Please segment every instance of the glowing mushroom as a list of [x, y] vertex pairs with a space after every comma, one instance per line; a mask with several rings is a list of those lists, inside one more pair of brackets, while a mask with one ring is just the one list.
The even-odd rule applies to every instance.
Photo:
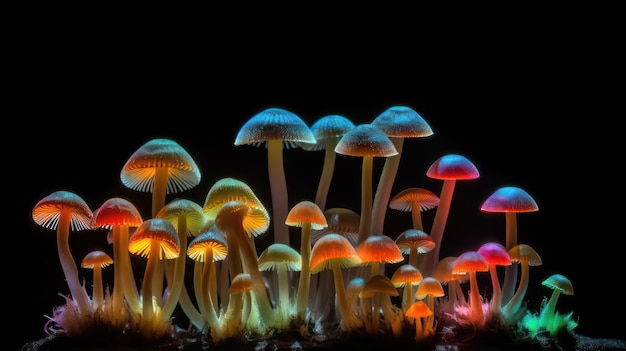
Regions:
[[128, 250], [129, 228], [135, 228], [139, 226], [143, 223], [142, 217], [138, 210], [133, 203], [123, 198], [113, 197], [103, 202], [101, 206], [94, 211], [91, 224], [92, 228], [103, 228], [110, 229], [113, 248], [113, 257], [115, 262], [114, 271], [114, 281], [112, 297], [112, 308], [115, 315], [120, 316], [124, 308], [124, 298], [133, 311], [137, 313], [141, 310], [141, 303]]
[[93, 270], [93, 298], [92, 302], [95, 309], [103, 309], [104, 299], [104, 294], [102, 276], [102, 268], [106, 267], [113, 263], [113, 259], [105, 252], [100, 250], [95, 250], [88, 253], [81, 262], [81, 267], [91, 269]]
[[384, 111], [370, 123], [381, 130], [390, 138], [398, 154], [386, 158], [373, 201], [371, 233], [382, 233], [384, 229], [384, 221], [391, 191], [399, 165], [405, 138], [424, 138], [433, 134], [431, 127], [422, 116], [413, 109], [407, 106], [392, 106]]
[[283, 144], [287, 147], [297, 147], [303, 143], [316, 144], [316, 140], [308, 125], [297, 115], [284, 109], [275, 107], [266, 109], [253, 116], [242, 126], [237, 135], [234, 144], [239, 145], [250, 144], [259, 146], [266, 144], [267, 148], [268, 169], [271, 191], [274, 228], [274, 242], [289, 245], [290, 241], [288, 226], [284, 225], [288, 212], [288, 194], [283, 162]]
[[398, 152], [392, 142], [381, 129], [370, 124], [360, 124], [347, 132], [339, 141], [335, 148], [335, 152], [345, 155], [358, 157], [362, 157], [361, 184], [361, 206], [358, 244], [362, 242], [371, 234], [371, 225], [373, 198], [372, 178], [374, 157], [387, 157], [397, 155]]
[[346, 294], [345, 285], [342, 272], [342, 268], [356, 267], [362, 263], [354, 248], [346, 238], [336, 233], [329, 233], [318, 240], [314, 245], [311, 252], [310, 269], [313, 275], [323, 270], [332, 269], [336, 294], [336, 299], [341, 317], [343, 327], [348, 330], [359, 328], [362, 324], [351, 309]]
[[288, 271], [301, 271], [302, 263], [301, 255], [295, 250], [288, 245], [277, 243], [272, 243], [262, 252], [258, 259], [258, 266], [260, 271], [275, 270], [277, 275], [279, 290], [279, 301], [277, 307], [278, 312], [280, 312], [281, 319], [280, 322], [282, 327], [287, 326], [290, 322], [289, 318], [292, 313], [292, 307], [290, 295]]
[[526, 244], [518, 244], [509, 249], [508, 251], [511, 261], [520, 263], [521, 271], [520, 281], [518, 287], [513, 296], [508, 303], [503, 306], [501, 312], [509, 320], [516, 320], [520, 317], [518, 314], [522, 305], [529, 283], [529, 266], [537, 266], [542, 265], [542, 261], [538, 253], [530, 246]]
[[355, 249], [363, 265], [371, 265], [371, 276], [382, 274], [380, 265], [386, 263], [396, 263], [401, 262], [404, 258], [400, 249], [393, 239], [386, 235], [371, 235], [358, 245]]
[[552, 289], [552, 293], [548, 301], [542, 309], [539, 318], [539, 325], [543, 326], [553, 334], [558, 329], [556, 323], [556, 304], [560, 295], [562, 294], [567, 295], [574, 295], [574, 290], [571, 281], [566, 276], [556, 273], [549, 276], [549, 277], [542, 281], [542, 285], [551, 289]]
[[317, 141], [315, 144], [302, 143], [301, 146], [304, 150], [310, 151], [325, 150], [323, 166], [315, 198], [315, 202], [323, 212], [326, 205], [327, 197], [335, 167], [336, 155], [335, 148], [339, 140], [346, 132], [355, 127], [354, 123], [344, 116], [338, 115], [327, 115], [320, 118], [312, 124], [310, 129]]
[[486, 242], [478, 248], [477, 252], [481, 254], [489, 264], [489, 270], [492, 286], [492, 297], [490, 301], [490, 311], [494, 314], [499, 315], [501, 306], [501, 291], [500, 282], [497, 271], [497, 266], [510, 266], [512, 262], [506, 248], [498, 242]]
[[469, 305], [470, 309], [468, 317], [469, 321], [476, 325], [483, 325], [485, 321], [484, 317], [484, 313], [482, 305], [482, 299], [478, 287], [476, 272], [487, 272], [489, 269], [489, 265], [485, 258], [481, 254], [476, 251], [465, 251], [453, 261], [452, 272], [454, 274], [459, 274], [468, 273], [470, 283], [469, 300]]
[[156, 327], [161, 325], [155, 321], [159, 321], [158, 314], [159, 307], [153, 292], [153, 281], [157, 268], [158, 262], [163, 259], [173, 259], [179, 256], [180, 250], [180, 245], [177, 232], [173, 225], [165, 219], [161, 218], [152, 218], [144, 221], [132, 234], [129, 239], [128, 248], [129, 252], [144, 257], [148, 258], [144, 273], [142, 287], [142, 314], [140, 326], [145, 336], [148, 338], [160, 337], [161, 333], [166, 331]]
[[[445, 295], [443, 288], [441, 284], [436, 278], [431, 276], [432, 277], [424, 277], [418, 286], [415, 293], [415, 299], [422, 300], [426, 299], [426, 302], [430, 310], [435, 311], [435, 305], [434, 303], [435, 297], [441, 297]], [[435, 328], [434, 315], [424, 320], [424, 327], [430, 329]]]
[[396, 269], [391, 277], [391, 281], [395, 287], [399, 288], [403, 288], [403, 292], [402, 309], [405, 310], [414, 302], [414, 292], [413, 288], [419, 285], [422, 280], [423, 280], [423, 276], [419, 270], [415, 266], [408, 264], [403, 264]]
[[35, 222], [42, 227], [56, 230], [58, 256], [71, 294], [75, 300], [81, 313], [87, 316], [92, 314], [89, 298], [79, 281], [78, 276], [78, 270], [69, 247], [69, 235], [70, 229], [76, 231], [91, 229], [91, 221], [93, 214], [91, 210], [82, 198], [76, 194], [68, 191], [61, 190], [53, 192], [39, 201], [34, 207], [32, 211], [32, 217]]
[[301, 227], [301, 241], [300, 249], [301, 261], [304, 262], [301, 268], [297, 292], [297, 306], [296, 304], [297, 315], [300, 319], [304, 319], [309, 297], [310, 279], [310, 271], [308, 263], [310, 261], [311, 241], [311, 230], [320, 230], [328, 226], [326, 218], [318, 205], [310, 201], [303, 200], [292, 207], [288, 214], [285, 222], [288, 226]]
[[[505, 213], [506, 227], [506, 239], [505, 246], [507, 250], [518, 244], [517, 239], [517, 213], [535, 212], [539, 210], [538, 205], [528, 192], [521, 188], [513, 186], [505, 186], [499, 188], [486, 199], [481, 206], [481, 211], [488, 212]], [[518, 267], [517, 261], [505, 268], [505, 273], [502, 288], [502, 304], [508, 303], [514, 293], [515, 285], [517, 281]]]
[[415, 334], [414, 338], [416, 342], [420, 342], [426, 340], [431, 336], [430, 332], [426, 332], [423, 325], [422, 318], [428, 317], [433, 315], [433, 311], [429, 308], [425, 302], [421, 300], [418, 300], [408, 307], [404, 313], [405, 317], [414, 319], [415, 327]]
[[419, 263], [418, 267], [422, 273], [428, 276], [432, 275], [433, 267], [439, 260], [442, 240], [451, 205], [452, 200], [455, 187], [458, 180], [471, 180], [479, 177], [479, 173], [476, 167], [469, 159], [464, 156], [456, 154], [446, 154], [433, 162], [427, 171], [426, 175], [431, 178], [443, 180], [442, 190], [439, 197], [440, 201], [436, 211], [431, 230], [429, 234], [435, 243], [435, 249], [421, 256], [423, 260]]
[[[398, 321], [395, 315], [403, 312], [393, 305], [391, 301], [391, 296], [398, 296], [399, 294], [389, 277], [380, 274], [371, 276], [365, 283], [359, 294], [362, 305], [363, 317], [370, 323], [366, 323], [366, 329], [369, 333], [374, 335], [379, 332], [380, 313], [382, 313], [385, 324], [387, 330], [392, 330], [393, 334], [397, 336], [402, 326], [393, 322]], [[364, 300], [368, 299], [370, 303], [368, 305]]]
[[395, 241], [403, 254], [409, 255], [409, 264], [417, 268], [418, 259], [418, 255], [426, 253], [431, 251], [435, 248], [435, 244], [431, 237], [424, 231], [417, 229], [407, 229], [398, 236]]
[[469, 280], [468, 274], [467, 272], [455, 273], [457, 274], [452, 273], [454, 261], [458, 257], [454, 256], [448, 256], [441, 259], [436, 265], [432, 276], [438, 280], [443, 286], [447, 286], [447, 297], [448, 299], [446, 303], [441, 304], [443, 310], [452, 313], [456, 305], [466, 305], [467, 301], [460, 284]]
[[389, 208], [405, 212], [411, 212], [412, 218], [412, 225], [414, 229], [424, 230], [422, 219], [421, 212], [431, 209], [439, 205], [440, 200], [437, 195], [427, 189], [414, 187], [405, 189], [396, 194], [389, 202]]

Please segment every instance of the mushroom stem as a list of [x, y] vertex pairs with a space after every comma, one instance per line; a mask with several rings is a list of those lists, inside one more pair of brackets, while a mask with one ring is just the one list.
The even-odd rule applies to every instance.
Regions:
[[57, 247], [59, 259], [71, 294], [78, 306], [80, 313], [84, 315], [91, 315], [92, 312], [89, 298], [79, 281], [78, 276], [78, 270], [69, 247], [69, 232], [71, 220], [71, 212], [66, 211], [62, 211], [60, 215], [57, 230]]
[[[397, 155], [386, 157], [382, 172], [379, 181], [373, 203], [371, 226], [371, 233], [383, 233], [385, 216], [388, 205], [391, 192], [399, 166], [404, 141], [404, 137], [389, 137], [396, 149], [398, 153]], [[417, 210], [419, 214], [419, 207]]]
[[477, 324], [481, 324], [484, 320], [484, 313], [482, 307], [482, 302], [478, 287], [476, 273], [471, 271], [469, 274], [470, 286], [470, 290], [469, 301], [471, 312], [471, 320]]
[[[514, 289], [517, 281], [518, 267], [518, 262], [512, 262], [512, 264], [505, 267], [504, 278], [502, 288], [501, 302], [504, 304], [508, 303], [514, 294]], [[517, 245], [517, 214], [514, 212], [505, 212], [506, 230], [506, 249], [510, 250], [513, 246]]]
[[185, 273], [185, 268], [187, 256], [186, 252], [187, 244], [187, 223], [185, 215], [179, 215], [177, 223], [178, 226], [177, 231], [180, 243], [181, 252], [174, 262], [168, 261], [165, 265], [165, 269], [173, 272], [172, 280], [168, 281], [168, 285], [170, 285], [170, 289], [169, 294], [162, 308], [162, 316], [164, 320], [169, 319], [173, 313], [176, 306], [177, 306], [182, 289], [183, 289]]
[[155, 308], [153, 304], [153, 281], [157, 266], [159, 262], [159, 254], [161, 247], [157, 240], [152, 240], [150, 247], [150, 251], [148, 255], [148, 260], [145, 268], [142, 289], [142, 316], [140, 326], [145, 336], [151, 339], [152, 335], [152, 329], [155, 312]]
[[502, 313], [508, 316], [514, 316], [519, 309], [520, 309], [529, 284], [529, 264], [524, 261], [521, 265], [521, 275], [519, 284], [518, 288], [512, 298], [506, 303], [502, 309]]
[[336, 153], [334, 150], [338, 142], [338, 138], [326, 138], [325, 145], [325, 153], [322, 171], [315, 198], [315, 202], [322, 211], [324, 211], [327, 199], [329, 189], [334, 171], [335, 164], [336, 158]]
[[280, 243], [289, 245], [289, 230], [288, 226], [284, 224], [288, 213], [288, 196], [283, 161], [283, 140], [267, 140], [268, 162], [268, 168], [271, 191], [274, 231], [274, 243]]
[[421, 261], [418, 268], [426, 276], [432, 275], [432, 271], [436, 263], [439, 262], [439, 256], [441, 244], [447, 220], [456, 183], [456, 179], [448, 179], [443, 182], [440, 198], [440, 202], [437, 208], [433, 222], [430, 235], [435, 243], [435, 248], [429, 252], [420, 255]]
[[373, 156], [363, 156], [362, 163], [361, 192], [361, 207], [359, 231], [358, 243], [363, 242], [366, 238], [370, 236], [371, 230], [372, 206], [372, 184], [373, 162]]
[[128, 304], [133, 311], [139, 312], [142, 307], [137, 286], [135, 280], [128, 249], [129, 235], [129, 227], [124, 225], [119, 227], [119, 231], [118, 236], [120, 252], [119, 253], [115, 252], [119, 257], [115, 258], [115, 266], [120, 266], [121, 282], [123, 289], [124, 296]]
[[354, 314], [349, 305], [345, 288], [341, 265], [339, 261], [335, 259], [332, 259], [331, 262], [338, 306], [341, 317], [342, 322], [347, 330], [360, 327], [362, 323]]
[[303, 222], [301, 232], [301, 246], [300, 253], [302, 262], [297, 293], [297, 314], [299, 318], [304, 319], [309, 297], [310, 279], [310, 271], [311, 239], [311, 223], [307, 222]]

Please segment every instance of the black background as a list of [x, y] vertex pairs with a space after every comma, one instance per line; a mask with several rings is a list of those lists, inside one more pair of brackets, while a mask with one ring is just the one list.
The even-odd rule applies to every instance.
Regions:
[[[4, 236], [11, 238], [4, 262], [10, 278], [6, 307], [16, 306], [9, 318], [18, 331], [17, 345], [46, 336], [43, 327], [54, 306], [64, 303], [58, 293], [68, 294], [57, 255], [54, 231], [36, 226], [30, 215], [35, 203], [57, 189], [78, 193], [94, 210], [111, 196], [130, 199], [148, 219], [151, 195], [124, 188], [119, 177], [122, 165], [137, 148], [152, 138], [171, 138], [190, 152], [202, 171], [202, 182], [195, 188], [167, 198], [186, 197], [202, 204], [211, 184], [226, 176], [246, 181], [270, 209], [271, 205], [265, 149], [233, 144], [237, 133], [248, 118], [269, 107], [281, 107], [297, 114], [309, 125], [326, 114], [341, 114], [357, 124], [369, 122], [390, 106], [405, 105], [415, 109], [430, 125], [435, 133], [429, 138], [406, 140], [392, 195], [407, 187], [424, 187], [438, 194], [442, 183], [424, 175], [432, 162], [446, 153], [459, 153], [471, 160], [480, 171], [480, 179], [457, 183], [441, 249], [442, 257], [477, 248], [486, 241], [505, 241], [504, 215], [479, 212], [480, 204], [496, 189], [507, 184], [522, 187], [534, 197], [541, 210], [518, 216], [518, 242], [531, 245], [542, 256], [543, 266], [530, 268], [529, 307], [537, 309], [542, 298], [552, 292], [540, 284], [551, 273], [562, 273], [571, 279], [576, 295], [560, 297], [556, 310], [579, 316], [578, 334], [621, 338], [623, 307], [621, 248], [623, 226], [620, 212], [622, 141], [618, 136], [623, 114], [623, 86], [615, 42], [609, 35], [616, 29], [610, 19], [593, 25], [578, 18], [560, 19], [533, 13], [515, 20], [509, 17], [465, 21], [456, 28], [461, 14], [432, 26], [414, 27], [420, 16], [383, 32], [376, 16], [338, 30], [341, 17], [311, 23], [305, 32], [289, 33], [296, 21], [267, 23], [257, 18], [238, 34], [215, 24], [179, 27], [157, 19], [149, 25], [121, 29], [117, 21], [92, 21], [87, 15], [76, 22], [50, 21], [40, 27], [33, 18], [23, 26], [25, 37], [14, 42], [8, 109], [5, 113], [4, 148], [10, 162], [3, 168], [12, 221]], [[324, 153], [295, 149], [283, 151], [290, 207], [302, 200], [314, 200]], [[339, 155], [326, 207], [360, 208], [360, 159]], [[70, 247], [78, 264], [86, 253], [95, 249], [111, 250], [104, 231], [71, 232]], [[411, 225], [410, 214], [389, 210], [384, 232], [394, 237]], [[375, 159], [375, 185], [384, 160]], [[424, 223], [429, 228], [435, 210], [424, 213]], [[79, 268], [80, 275], [89, 280], [92, 272]], [[175, 321], [187, 326], [184, 316], [178, 313]], [[144, 261], [132, 259], [141, 273]], [[485, 274], [484, 289], [490, 286]]]

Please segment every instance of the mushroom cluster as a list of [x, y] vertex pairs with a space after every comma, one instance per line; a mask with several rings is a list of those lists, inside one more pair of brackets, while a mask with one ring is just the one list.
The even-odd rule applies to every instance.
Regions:
[[[129, 189], [152, 194], [152, 212], [142, 215], [130, 199], [110, 197], [93, 211], [78, 194], [61, 189], [42, 198], [32, 210], [33, 221], [45, 228], [56, 230], [58, 255], [69, 292], [46, 325], [48, 333], [78, 337], [104, 324], [124, 335], [132, 334], [148, 340], [159, 340], [170, 335], [175, 307], [180, 306], [191, 327], [218, 343], [231, 338], [266, 338], [282, 331], [297, 331], [304, 336], [350, 334], [398, 337], [410, 335], [417, 343], [433, 339], [444, 326], [447, 331], [513, 329], [532, 337], [572, 330], [578, 325], [571, 313], [559, 313], [556, 306], [559, 295], [573, 295], [572, 283], [558, 272], [541, 282], [553, 291], [536, 312], [524, 299], [531, 280], [530, 267], [543, 264], [539, 255], [531, 246], [518, 242], [517, 215], [540, 209], [528, 192], [517, 186], [503, 186], [485, 198], [480, 211], [504, 213], [507, 218], [501, 241], [477, 242], [454, 256], [440, 258], [442, 240], [452, 208], [453, 194], [458, 181], [479, 179], [479, 169], [462, 154], [444, 154], [433, 162], [424, 176], [442, 181], [441, 191], [414, 186], [390, 195], [404, 144], [410, 138], [426, 138], [434, 133], [425, 119], [408, 106], [393, 106], [368, 123], [355, 124], [344, 116], [332, 115], [322, 117], [310, 127], [298, 115], [280, 108], [269, 108], [247, 120], [235, 138], [234, 145], [266, 146], [271, 199], [271, 215], [264, 200], [242, 179], [220, 178], [211, 186], [203, 202], [172, 195], [196, 187], [203, 178], [192, 156], [174, 139], [151, 139], [133, 152], [120, 171], [120, 182]], [[317, 191], [291, 207], [282, 154], [287, 147], [307, 151], [326, 150]], [[361, 157], [361, 206], [358, 212], [346, 207], [325, 207], [337, 154]], [[69, 244], [70, 230], [106, 231], [103, 247], [88, 254], [81, 262], [81, 268], [92, 269], [92, 289], [85, 288]], [[387, 210], [410, 212], [412, 226], [393, 234], [383, 228]], [[374, 158], [386, 158], [374, 193]], [[273, 242], [263, 248], [257, 238], [267, 232], [273, 223]], [[436, 208], [432, 224], [425, 227], [420, 212]], [[103, 282], [102, 268], [114, 265], [113, 281]], [[133, 267], [132, 255], [145, 258], [145, 265]], [[488, 274], [491, 285], [480, 286], [478, 275]], [[299, 232], [299, 245], [291, 244], [290, 233]], [[385, 267], [393, 268], [393, 275], [387, 276]], [[143, 268], [143, 276], [135, 277], [137, 270]], [[497, 269], [504, 267], [503, 277]]]

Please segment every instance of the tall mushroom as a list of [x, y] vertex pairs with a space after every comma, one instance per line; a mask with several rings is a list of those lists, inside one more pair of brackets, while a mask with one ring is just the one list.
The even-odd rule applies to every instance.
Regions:
[[288, 226], [284, 225], [285, 219], [288, 213], [288, 194], [283, 161], [283, 144], [286, 148], [297, 147], [303, 143], [316, 144], [316, 140], [308, 125], [297, 115], [284, 109], [274, 107], [263, 110], [252, 117], [240, 128], [233, 145], [249, 144], [258, 146], [265, 144], [267, 148], [268, 169], [271, 192], [274, 229], [274, 242], [289, 245], [290, 241]]
[[336, 233], [329, 233], [318, 240], [314, 245], [311, 252], [310, 268], [312, 275], [327, 269], [331, 269], [333, 273], [337, 304], [341, 317], [342, 324], [344, 329], [349, 330], [359, 328], [362, 324], [351, 309], [346, 294], [345, 285], [342, 272], [342, 268], [356, 267], [362, 263], [354, 248], [346, 238]]
[[384, 221], [391, 191], [399, 165], [405, 138], [423, 138], [434, 134], [430, 126], [422, 116], [413, 109], [407, 106], [392, 106], [384, 111], [371, 122], [372, 125], [380, 129], [389, 137], [398, 153], [385, 159], [385, 163], [380, 177], [373, 203], [371, 229], [371, 233], [382, 233], [384, 228]]
[[131, 253], [148, 258], [144, 273], [142, 287], [142, 315], [140, 325], [141, 330], [146, 338], [151, 339], [160, 337], [166, 331], [157, 327], [164, 325], [159, 322], [159, 307], [156, 303], [155, 295], [153, 292], [153, 280], [155, 275], [158, 262], [163, 259], [173, 259], [179, 256], [180, 250], [180, 244], [177, 232], [173, 225], [165, 219], [161, 218], [153, 218], [144, 221], [133, 233], [129, 238], [128, 249]]
[[[517, 239], [517, 213], [534, 212], [540, 210], [537, 204], [527, 191], [519, 187], [513, 186], [504, 186], [499, 188], [486, 199], [481, 206], [481, 211], [488, 212], [501, 213], [505, 213], [506, 229], [506, 238], [505, 247], [508, 251], [514, 246], [518, 244]], [[505, 268], [504, 279], [502, 287], [502, 304], [508, 303], [514, 293], [514, 289], [517, 282], [518, 267], [518, 263], [514, 262], [513, 264]]]
[[346, 132], [355, 127], [354, 123], [344, 116], [332, 114], [324, 116], [320, 118], [312, 124], [310, 129], [317, 141], [315, 144], [302, 143], [301, 146], [304, 150], [311, 151], [324, 150], [325, 152], [322, 170], [315, 198], [315, 202], [323, 212], [325, 209], [327, 198], [335, 167], [336, 157], [335, 147], [339, 140]]
[[133, 312], [139, 313], [141, 309], [141, 303], [128, 250], [129, 228], [135, 228], [139, 226], [143, 223], [142, 217], [138, 210], [133, 203], [126, 199], [117, 197], [112, 197], [103, 202], [101, 206], [94, 211], [91, 224], [92, 228], [101, 228], [110, 229], [113, 248], [113, 257], [115, 262], [114, 269], [114, 280], [112, 296], [112, 308], [115, 315], [120, 316], [124, 311], [124, 298]]
[[362, 242], [371, 234], [371, 225], [373, 198], [372, 178], [373, 170], [373, 161], [374, 157], [387, 157], [397, 155], [398, 152], [392, 142], [381, 129], [370, 124], [361, 124], [356, 126], [344, 134], [335, 147], [335, 152], [345, 155], [358, 157], [362, 157], [361, 184], [361, 208], [358, 244]]
[[439, 197], [440, 201], [436, 211], [431, 230], [429, 234], [435, 243], [435, 248], [431, 251], [421, 256], [421, 262], [417, 265], [422, 273], [428, 276], [432, 275], [433, 267], [439, 260], [442, 240], [451, 205], [452, 200], [455, 187], [458, 180], [469, 180], [479, 178], [479, 173], [476, 167], [469, 159], [464, 156], [456, 154], [447, 154], [442, 156], [433, 162], [427, 171], [426, 175], [431, 178], [443, 180], [442, 190]]
[[86, 316], [92, 315], [92, 311], [89, 297], [79, 281], [77, 267], [69, 247], [69, 235], [70, 229], [75, 231], [86, 230], [91, 228], [92, 211], [81, 197], [73, 192], [61, 190], [52, 193], [40, 200], [34, 207], [32, 211], [32, 217], [35, 222], [42, 227], [56, 230], [58, 256], [71, 294], [77, 305], [80, 313]]
[[301, 228], [300, 252], [302, 264], [298, 283], [296, 309], [298, 318], [304, 319], [309, 297], [310, 279], [311, 281], [309, 264], [311, 247], [311, 230], [320, 230], [328, 226], [326, 218], [318, 205], [310, 201], [304, 200], [292, 207], [288, 214], [285, 222], [288, 226], [299, 227]]
[[529, 266], [537, 266], [542, 265], [542, 261], [538, 253], [530, 245], [524, 244], [518, 244], [508, 250], [509, 255], [512, 262], [519, 262], [521, 269], [521, 274], [519, 284], [512, 298], [502, 307], [501, 312], [504, 317], [509, 321], [516, 321], [520, 318], [519, 312], [529, 284]]

